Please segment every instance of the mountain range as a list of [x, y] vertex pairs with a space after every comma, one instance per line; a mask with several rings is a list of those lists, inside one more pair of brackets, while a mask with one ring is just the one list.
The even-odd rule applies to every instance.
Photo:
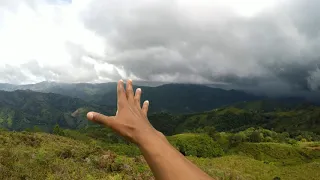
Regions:
[[[242, 130], [246, 128], [258, 126], [279, 131], [309, 131], [320, 134], [319, 125], [320, 112], [319, 107], [300, 98], [271, 98], [250, 94], [242, 91], [213, 88], [207, 86], [190, 84], [166, 84], [157, 86], [143, 86], [135, 85], [142, 88], [143, 94], [142, 99], [151, 101], [150, 108], [149, 119], [156, 128], [167, 134], [173, 134], [205, 127], [208, 126], [213, 126], [220, 131], [235, 131]], [[89, 125], [85, 115], [88, 111], [96, 111], [108, 114], [114, 114], [116, 110], [116, 83], [90, 84], [85, 83], [77, 84], [56, 83], [45, 82], [31, 85], [22, 85], [0, 84], [0, 89], [5, 90], [0, 92], [0, 127], [15, 130], [21, 130], [37, 126], [46, 131], [50, 131], [57, 124], [64, 128], [76, 129], [85, 127]]]
[[[142, 99], [151, 101], [150, 108], [150, 112], [159, 112], [161, 111], [173, 113], [189, 113], [205, 111], [218, 107], [238, 102], [257, 100], [264, 98], [262, 97], [235, 90], [227, 90], [200, 85], [188, 84], [166, 84], [142, 82], [137, 81], [135, 88], [140, 87], [143, 91]], [[94, 84], [84, 83], [74, 84], [50, 82], [41, 82], [41, 83], [25, 85], [0, 84], [0, 90], [10, 91], [19, 90], [29, 90], [47, 93], [54, 93], [81, 99], [90, 103], [115, 107], [116, 103], [116, 83], [112, 82], [108, 83]], [[158, 86], [153, 86], [153, 85], [161, 84]]]

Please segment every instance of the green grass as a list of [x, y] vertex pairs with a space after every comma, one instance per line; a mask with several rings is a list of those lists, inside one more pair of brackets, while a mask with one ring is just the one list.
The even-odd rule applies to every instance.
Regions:
[[94, 144], [86, 143], [68, 138], [44, 133], [31, 133], [9, 132], [0, 132], [0, 179], [113, 179], [127, 179], [149, 177], [152, 175], [146, 164], [142, 163], [137, 164], [135, 161], [136, 158], [132, 158], [118, 155], [106, 149], [104, 149]]
[[[139, 153], [137, 148], [133, 145], [104, 143], [97, 140], [85, 138], [74, 139], [67, 137], [58, 136], [45, 133], [35, 133], [0, 131], [0, 179], [90, 179], [148, 179], [152, 178], [152, 174], [144, 159]], [[187, 157], [211, 176], [220, 179], [240, 179], [238, 180], [256, 179], [269, 180], [279, 176], [282, 179], [306, 179], [310, 180], [317, 179], [320, 175], [320, 160], [319, 151], [313, 150], [307, 148], [314, 147], [318, 147], [319, 143], [301, 143], [295, 146], [273, 143], [247, 143], [234, 149], [233, 155], [226, 155], [222, 157], [212, 158]], [[198, 134], [181, 134], [169, 138], [179, 140], [190, 142], [200, 139], [207, 140], [206, 136]], [[260, 159], [254, 157], [257, 151], [264, 154]], [[286, 161], [291, 158], [292, 163], [281, 164], [276, 162]], [[305, 160], [308, 155], [311, 159]], [[309, 150], [308, 154], [304, 151]]]
[[221, 179], [234, 179], [253, 180], [257, 179], [262, 180], [271, 180], [276, 177], [280, 177], [283, 180], [291, 180], [295, 179], [300, 180], [316, 180], [320, 175], [320, 161], [318, 160], [313, 162], [300, 164], [291, 166], [279, 166], [272, 164], [267, 164], [261, 161], [250, 158], [250, 157], [238, 155], [231, 155], [218, 158], [211, 159], [205, 158], [189, 158], [210, 175], [219, 177]]
[[[312, 161], [314, 157], [310, 154], [309, 150], [300, 148], [299, 147], [287, 144], [271, 143], [244, 143], [232, 150], [237, 152], [238, 154], [247, 156], [257, 160], [263, 161], [266, 163], [276, 164], [281, 165], [292, 165], [311, 162]], [[315, 158], [320, 158], [320, 156], [318, 157]]]

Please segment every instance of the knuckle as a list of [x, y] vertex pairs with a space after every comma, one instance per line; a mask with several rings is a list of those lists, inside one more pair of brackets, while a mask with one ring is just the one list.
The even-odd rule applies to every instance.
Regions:
[[133, 92], [132, 88], [128, 88], [126, 91], [126, 92], [128, 95], [132, 95], [133, 93]]
[[117, 89], [118, 94], [120, 94], [124, 91], [120, 88]]
[[140, 102], [140, 96], [137, 96], [137, 94], [134, 98], [135, 101]]

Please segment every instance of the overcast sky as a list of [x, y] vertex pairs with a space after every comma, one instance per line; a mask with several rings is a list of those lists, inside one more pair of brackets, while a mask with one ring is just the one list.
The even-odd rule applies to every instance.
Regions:
[[152, 81], [186, 82], [199, 83], [216, 83], [229, 84], [236, 87], [256, 88], [261, 90], [279, 92], [286, 92], [310, 90], [316, 92], [320, 89], [320, 0], [133, 0], [66, 0], [0, 0], [0, 82], [15, 83], [33, 83], [46, 80], [50, 81], [71, 82], [100, 82], [113, 81], [122, 78], [129, 78]]

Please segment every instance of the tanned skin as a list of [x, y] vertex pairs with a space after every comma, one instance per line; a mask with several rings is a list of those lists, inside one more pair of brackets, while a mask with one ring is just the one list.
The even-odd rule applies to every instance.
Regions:
[[126, 84], [126, 90], [124, 87], [124, 83], [121, 79], [117, 85], [117, 112], [115, 116], [107, 116], [94, 112], [90, 112], [87, 114], [87, 118], [92, 121], [112, 128], [115, 132], [124, 137], [138, 146], [154, 175], [157, 180], [211, 180], [213, 179], [187, 159], [169, 143], [163, 134], [155, 129], [150, 123], [147, 117], [147, 114], [149, 105], [149, 101], [145, 101], [141, 108], [140, 100], [142, 91], [139, 87], [134, 93], [132, 84], [132, 80], [128, 80]]

